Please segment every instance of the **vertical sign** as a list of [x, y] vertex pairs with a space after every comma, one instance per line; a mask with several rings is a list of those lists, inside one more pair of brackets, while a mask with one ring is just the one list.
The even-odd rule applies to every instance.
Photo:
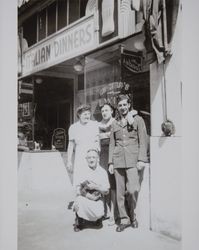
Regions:
[[98, 0], [99, 18], [99, 30], [100, 28], [99, 37], [99, 43], [102, 43], [107, 41], [117, 36], [118, 36], [118, 1], [116, 0], [100, 0], [99, 2]]

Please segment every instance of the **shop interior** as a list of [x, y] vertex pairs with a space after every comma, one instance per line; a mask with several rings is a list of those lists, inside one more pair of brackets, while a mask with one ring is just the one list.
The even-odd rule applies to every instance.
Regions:
[[[150, 81], [149, 66], [146, 62], [142, 54], [131, 50], [127, 44], [116, 44], [83, 57], [83, 56], [62, 63], [37, 74], [33, 77], [28, 79], [24, 79], [23, 82], [34, 82], [34, 89], [30, 108], [31, 109], [29, 123], [32, 124], [31, 138], [28, 139], [39, 143], [42, 150], [51, 150], [53, 133], [55, 129], [60, 128], [64, 129], [66, 137], [65, 147], [64, 150], [67, 151], [68, 139], [68, 127], [77, 119], [74, 115], [76, 108], [83, 103], [88, 102], [91, 106], [93, 119], [100, 121], [102, 119], [99, 106], [108, 100], [116, 109], [116, 96], [122, 92], [130, 95], [133, 102], [133, 108], [138, 111], [145, 121], [147, 129], [148, 135], [150, 135]], [[82, 65], [80, 72], [74, 70], [75, 64], [79, 69]], [[20, 103], [24, 102], [25, 99], [21, 98]], [[22, 116], [23, 120], [28, 117]], [[124, 57], [126, 61], [126, 67], [124, 61]], [[66, 70], [68, 75], [65, 74]]]
[[[23, 132], [25, 134], [28, 141], [35, 141], [40, 144], [40, 149], [45, 150], [52, 150], [52, 142], [53, 132], [58, 128], [64, 129], [65, 137], [65, 145], [64, 149], [65, 151], [68, 143], [68, 129], [73, 119], [74, 85], [73, 79], [65, 78], [61, 78], [42, 76], [38, 76], [33, 78], [24, 80], [20, 91], [18, 109], [18, 128], [19, 132]], [[24, 86], [32, 86], [31, 91], [23, 90]]]
[[73, 98], [74, 92], [73, 87], [74, 89], [73, 79], [62, 78], [46, 77], [42, 77], [42, 84], [35, 84], [34, 95], [35, 120], [34, 131], [34, 140], [38, 142], [42, 145], [42, 149], [51, 149], [52, 145], [52, 139], [53, 133], [55, 129], [60, 128], [64, 129], [66, 134], [66, 145], [68, 140], [68, 129], [72, 121], [73, 117]]
[[122, 44], [118, 44], [93, 53], [86, 57], [85, 75], [86, 83], [86, 96], [87, 102], [91, 104], [94, 118], [99, 121], [102, 119], [100, 112], [100, 105], [107, 101], [116, 109], [116, 96], [120, 93], [128, 94], [130, 97], [133, 104], [133, 108], [142, 116], [146, 124], [148, 134], [150, 135], [150, 78], [149, 67], [142, 53], [135, 52], [129, 49], [128, 45]]

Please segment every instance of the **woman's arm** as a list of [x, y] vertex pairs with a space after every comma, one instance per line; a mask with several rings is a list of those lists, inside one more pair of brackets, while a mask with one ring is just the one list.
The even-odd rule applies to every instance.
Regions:
[[142, 117], [139, 117], [138, 122], [138, 134], [139, 146], [139, 150], [138, 161], [146, 162], [148, 161], [147, 156], [147, 135], [145, 123]]
[[108, 163], [111, 164], [113, 163], [113, 153], [115, 146], [114, 131], [113, 127], [112, 125], [110, 137], [109, 150], [109, 158]]
[[72, 163], [72, 157], [75, 145], [75, 142], [72, 140], [70, 140], [68, 145], [67, 154], [68, 154], [67, 157], [67, 168], [69, 172], [72, 172], [73, 168]]

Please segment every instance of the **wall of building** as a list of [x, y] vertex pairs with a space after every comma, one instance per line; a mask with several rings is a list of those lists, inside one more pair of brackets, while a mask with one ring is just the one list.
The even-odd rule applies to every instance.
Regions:
[[165, 137], [162, 135], [161, 126], [164, 118], [163, 93], [163, 66], [156, 63], [151, 64], [150, 69], [151, 99], [151, 136], [150, 140], [151, 154], [151, 162], [150, 166], [151, 170], [151, 199], [151, 226], [152, 230], [157, 231], [178, 239], [181, 237], [181, 178], [182, 174], [181, 153], [181, 142], [182, 138], [181, 129], [181, 114], [182, 110], [181, 97], [181, 56], [181, 13], [179, 13], [176, 28], [173, 39], [172, 48], [172, 57], [166, 62], [165, 73], [166, 78], [167, 108], [167, 115], [168, 119], [172, 120], [175, 126], [175, 134], [170, 137]]

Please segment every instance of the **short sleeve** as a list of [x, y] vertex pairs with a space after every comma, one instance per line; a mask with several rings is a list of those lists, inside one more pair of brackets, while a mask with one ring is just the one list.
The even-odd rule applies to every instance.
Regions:
[[75, 128], [73, 124], [69, 127], [68, 133], [69, 137], [69, 141], [71, 141], [75, 140]]

